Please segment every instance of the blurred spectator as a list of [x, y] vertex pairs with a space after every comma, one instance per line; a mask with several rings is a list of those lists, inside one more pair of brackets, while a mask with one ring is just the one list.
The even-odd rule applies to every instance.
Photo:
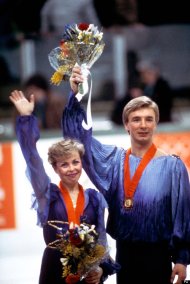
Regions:
[[132, 99], [143, 95], [143, 91], [139, 82], [135, 82], [131, 83], [127, 93], [125, 97], [115, 102], [114, 107], [111, 113], [111, 117], [110, 117], [112, 122], [117, 125], [123, 125], [122, 116], [124, 106]]
[[62, 111], [65, 105], [66, 101], [66, 99], [62, 96], [52, 90], [47, 80], [42, 74], [38, 74], [36, 73], [30, 77], [24, 82], [23, 87], [26, 97], [29, 98], [30, 94], [34, 94], [35, 96], [35, 104], [34, 113], [38, 119], [39, 121], [39, 127], [42, 129], [60, 129], [61, 125], [61, 119]]
[[92, 23], [99, 26], [99, 20], [96, 14], [95, 10], [93, 6], [92, 0], [82, 0], [78, 1], [74, 0], [47, 0], [44, 6], [41, 11], [41, 31], [42, 33], [46, 33], [53, 32], [62, 33], [65, 25], [67, 24], [74, 23], [78, 23], [83, 22]]
[[140, 75], [140, 79], [143, 85], [143, 89], [144, 95], [148, 96], [149, 97], [157, 103], [160, 111], [160, 122], [168, 122], [172, 121], [172, 106], [173, 104], [172, 89], [170, 85], [166, 79], [162, 77], [157, 63], [146, 60], [141, 60], [137, 65], [137, 71], [138, 69]]
[[138, 9], [137, 0], [110, 0], [109, 3], [109, 13], [108, 10], [108, 3], [105, 1], [97, 0], [93, 0], [93, 4], [98, 17], [102, 25], [107, 28], [115, 26], [124, 26], [131, 25], [138, 22]]
[[137, 81], [139, 81], [139, 73], [137, 69], [137, 66], [139, 59], [137, 52], [133, 50], [128, 50], [127, 53], [127, 67], [128, 83], [128, 87], [129, 89], [132, 85], [136, 85]]
[[132, 99], [139, 96], [143, 95], [143, 93], [141, 83], [139, 76], [139, 73], [137, 69], [138, 58], [138, 54], [133, 50], [128, 50], [127, 53], [127, 87], [127, 92], [125, 96], [120, 99], [115, 101], [113, 110], [112, 110], [110, 118], [112, 122], [117, 125], [123, 125], [122, 118], [122, 114], [124, 106]]

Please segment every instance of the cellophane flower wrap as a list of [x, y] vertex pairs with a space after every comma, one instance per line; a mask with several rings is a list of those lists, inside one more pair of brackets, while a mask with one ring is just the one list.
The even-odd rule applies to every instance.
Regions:
[[87, 68], [89, 69], [100, 56], [102, 53], [105, 45], [103, 41], [103, 33], [99, 31], [97, 27], [92, 24], [81, 23], [79, 24], [73, 23], [65, 26], [63, 35], [59, 46], [55, 48], [50, 52], [48, 56], [50, 64], [56, 71], [51, 78], [51, 83], [56, 85], [60, 84], [62, 80], [68, 80], [70, 76], [73, 67], [76, 63], [86, 70]]
[[48, 224], [54, 227], [59, 231], [57, 235], [57, 239], [55, 241], [48, 244], [48, 247], [59, 250], [61, 252], [62, 256], [60, 260], [62, 264], [62, 276], [67, 284], [71, 284], [76, 283], [83, 279], [88, 273], [91, 269], [95, 269], [101, 262], [105, 258], [108, 256], [108, 249], [104, 246], [99, 243], [98, 238], [98, 234], [95, 229], [95, 226], [83, 223], [79, 226], [72, 223], [69, 225], [68, 229], [63, 229], [63, 227], [59, 227], [55, 224], [68, 224], [67, 222], [57, 221], [48, 221]]

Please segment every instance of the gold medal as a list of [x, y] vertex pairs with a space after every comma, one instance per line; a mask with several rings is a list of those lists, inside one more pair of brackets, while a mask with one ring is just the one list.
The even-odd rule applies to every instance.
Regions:
[[132, 198], [126, 198], [124, 203], [124, 207], [127, 209], [131, 209], [133, 206], [133, 202]]
[[125, 198], [124, 205], [125, 209], [131, 209], [133, 206], [133, 198], [137, 187], [142, 175], [144, 170], [148, 164], [154, 156], [157, 150], [156, 146], [153, 143], [150, 148], [148, 150], [143, 156], [131, 180], [130, 171], [129, 156], [131, 153], [131, 148], [127, 150], [125, 159], [124, 164], [124, 191], [126, 199]]

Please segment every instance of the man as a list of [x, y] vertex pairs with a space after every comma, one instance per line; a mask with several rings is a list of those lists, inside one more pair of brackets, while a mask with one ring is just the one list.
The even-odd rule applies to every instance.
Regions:
[[131, 148], [127, 150], [111, 145], [104, 145], [92, 136], [92, 128], [85, 130], [82, 126], [82, 121], [86, 119], [86, 115], [75, 95], [78, 90], [78, 84], [84, 81], [80, 67], [75, 66], [70, 77], [71, 92], [68, 104], [63, 112], [62, 124], [64, 137], [71, 137], [80, 140], [85, 146], [85, 154], [83, 162], [84, 168], [93, 183], [104, 194], [109, 206], [109, 213], [107, 227], [107, 231], [116, 241], [116, 259], [121, 265], [121, 269], [117, 275], [117, 284], [138, 284], [142, 282], [149, 284], [166, 284], [173, 283], [175, 277], [176, 284], [182, 284], [186, 276], [186, 267], [189, 263], [190, 225], [190, 189], [188, 172], [180, 157], [169, 155], [156, 147], [153, 142], [153, 136], [159, 120], [159, 110], [157, 104], [147, 97], [143, 96], [133, 99], [123, 108], [123, 124], [131, 139]]

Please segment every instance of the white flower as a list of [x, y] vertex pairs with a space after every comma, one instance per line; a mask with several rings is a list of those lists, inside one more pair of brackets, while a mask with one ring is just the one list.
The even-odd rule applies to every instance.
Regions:
[[67, 258], [60, 258], [60, 260], [63, 266], [66, 266], [67, 264], [69, 259]]

